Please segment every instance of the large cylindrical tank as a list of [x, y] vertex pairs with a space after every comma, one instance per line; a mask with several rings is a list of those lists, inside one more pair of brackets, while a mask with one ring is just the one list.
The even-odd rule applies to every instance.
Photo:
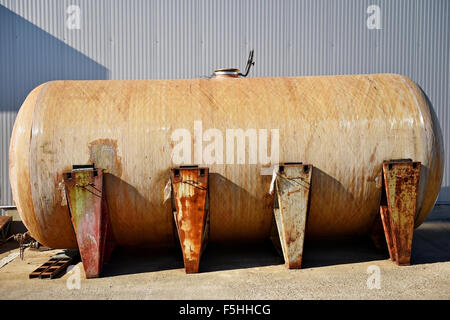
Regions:
[[[14, 199], [25, 225], [39, 242], [54, 249], [76, 247], [76, 240], [63, 192], [62, 173], [71, 169], [72, 165], [94, 163], [97, 167], [106, 169], [105, 189], [114, 235], [119, 245], [146, 245], [165, 244], [173, 241], [173, 220], [170, 201], [164, 202], [164, 188], [169, 177], [169, 170], [174, 164], [171, 155], [176, 143], [172, 135], [176, 129], [185, 128], [191, 135], [193, 164], [195, 151], [194, 123], [201, 124], [203, 132], [213, 127], [225, 136], [227, 129], [267, 129], [269, 151], [272, 137], [270, 129], [279, 129], [279, 162], [302, 162], [314, 165], [307, 231], [308, 238], [356, 236], [368, 233], [379, 210], [381, 190], [380, 176], [383, 160], [411, 158], [422, 163], [415, 226], [420, 225], [432, 209], [439, 191], [443, 173], [443, 149], [441, 132], [436, 117], [428, 99], [419, 87], [406, 77], [393, 74], [369, 75], [219, 79], [109, 81], [54, 81], [42, 84], [31, 92], [20, 109], [12, 134], [10, 150], [10, 177]], [[210, 164], [210, 241], [217, 242], [261, 240], [269, 236], [272, 222], [272, 196], [268, 194], [271, 176], [260, 174], [266, 164]]]

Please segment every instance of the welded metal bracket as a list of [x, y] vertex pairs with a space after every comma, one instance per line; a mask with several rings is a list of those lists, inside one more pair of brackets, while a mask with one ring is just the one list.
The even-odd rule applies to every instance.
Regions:
[[66, 195], [68, 202], [71, 219], [76, 235], [79, 251], [87, 278], [94, 278], [99, 277], [103, 266], [109, 259], [115, 244], [113, 235], [104, 191], [103, 178], [103, 170], [90, 166], [85, 166], [75, 165], [72, 171], [64, 172], [64, 179]]
[[277, 174], [275, 182], [274, 221], [272, 228], [271, 239], [277, 249], [281, 252], [284, 257], [285, 263], [289, 269], [301, 268], [306, 224], [309, 205], [310, 190], [312, 174], [312, 165], [307, 165], [299, 163], [286, 163], [280, 165]]
[[380, 206], [380, 214], [390, 258], [399, 265], [410, 265], [410, 261], [416, 208], [421, 166], [421, 162], [415, 162], [409, 160], [397, 160], [385, 161], [383, 164], [383, 183], [382, 196]]
[[209, 172], [208, 168], [200, 168], [196, 166], [173, 168], [171, 170], [173, 212], [175, 224], [183, 255], [185, 270], [186, 273], [197, 273], [199, 269], [200, 259], [202, 253], [206, 246], [209, 235], [209, 211], [208, 180]]

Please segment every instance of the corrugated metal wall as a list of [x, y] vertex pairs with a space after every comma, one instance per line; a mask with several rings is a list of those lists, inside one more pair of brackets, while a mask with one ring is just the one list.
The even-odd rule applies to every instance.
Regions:
[[[8, 178], [8, 145], [14, 119], [18, 109], [29, 91], [42, 82], [54, 79], [102, 79], [191, 78], [207, 76], [217, 67], [243, 67], [249, 50], [254, 47], [256, 64], [250, 76], [319, 75], [386, 72], [405, 74], [419, 84], [429, 96], [439, 117], [445, 141], [446, 157], [446, 172], [439, 200], [450, 201], [450, 112], [449, 108], [450, 82], [450, 0], [395, 0], [387, 1], [365, 0], [309, 0], [305, 1], [245, 0], [210, 1], [206, 0], [166, 1], [124, 0], [53, 0], [0, 0], [0, 120], [1, 128], [0, 151], [0, 205], [12, 204]], [[367, 10], [370, 5], [378, 5], [381, 10], [381, 29], [368, 29], [366, 23], [370, 15]], [[68, 29], [66, 23], [73, 16], [65, 12], [70, 4], [80, 7], [80, 29]]]

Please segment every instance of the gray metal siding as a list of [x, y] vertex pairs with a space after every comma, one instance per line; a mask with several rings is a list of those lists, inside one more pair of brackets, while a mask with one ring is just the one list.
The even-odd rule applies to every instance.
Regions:
[[[0, 0], [0, 152], [0, 205], [12, 204], [8, 178], [8, 151], [10, 135], [17, 111], [29, 91], [40, 83], [55, 79], [130, 79], [193, 78], [207, 76], [217, 67], [243, 67], [249, 50], [254, 48], [256, 64], [250, 76], [322, 75], [389, 72], [407, 75], [424, 89], [433, 104], [441, 124], [445, 142], [446, 158], [445, 175], [440, 196], [440, 201], [450, 201], [450, 118], [449, 113], [450, 75], [450, 0], [393, 0], [389, 1], [363, 0], [308, 0], [304, 1], [244, 0], [213, 1], [205, 0], [168, 1], [84, 0]], [[66, 27], [67, 7], [73, 3], [81, 8], [81, 30], [71, 30]], [[377, 4], [381, 9], [381, 30], [369, 30], [366, 26], [368, 5]]]

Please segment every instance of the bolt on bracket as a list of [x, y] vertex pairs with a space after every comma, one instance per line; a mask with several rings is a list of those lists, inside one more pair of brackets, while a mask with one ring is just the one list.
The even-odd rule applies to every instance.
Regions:
[[387, 246], [389, 251], [390, 259], [400, 265], [410, 265], [410, 261], [415, 218], [417, 206], [417, 201], [419, 182], [420, 177], [421, 163], [408, 160], [397, 160], [385, 161], [383, 164], [383, 186], [380, 207], [380, 214]]
[[310, 190], [313, 166], [299, 163], [286, 163], [280, 165], [277, 174], [275, 182], [274, 219], [272, 226], [271, 239], [275, 247], [284, 257], [286, 266], [291, 269], [297, 268], [301, 269], [307, 216], [309, 207]]
[[185, 273], [197, 273], [199, 269], [200, 259], [201, 255], [205, 248], [209, 237], [209, 187], [208, 183], [209, 169], [196, 166], [172, 168], [171, 171], [173, 214], [178, 237], [182, 250], [185, 269]]
[[74, 166], [72, 171], [65, 172], [63, 173], [66, 195], [71, 219], [76, 235], [79, 251], [87, 278], [94, 278], [99, 277], [103, 266], [109, 259], [112, 252], [115, 246], [104, 189], [104, 174], [102, 169], [87, 166], [83, 168], [79, 166]]

